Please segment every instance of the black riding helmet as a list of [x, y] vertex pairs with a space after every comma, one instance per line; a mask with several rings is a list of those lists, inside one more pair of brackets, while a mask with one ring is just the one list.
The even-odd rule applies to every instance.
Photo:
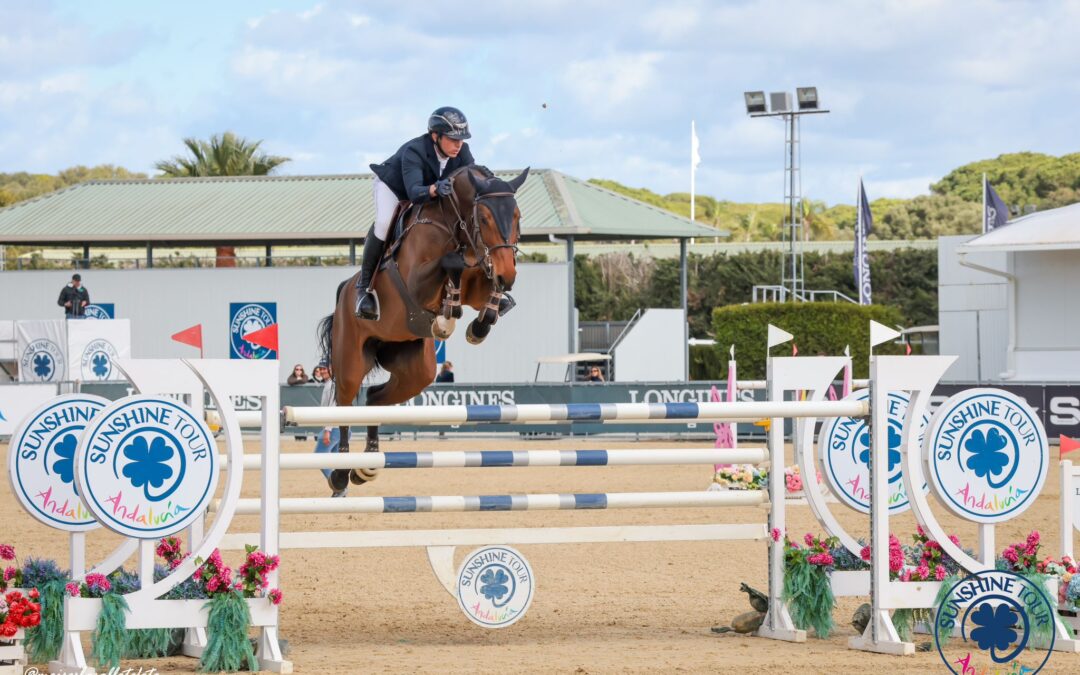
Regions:
[[428, 132], [434, 132], [455, 140], [468, 140], [471, 136], [466, 117], [459, 109], [448, 106], [437, 108], [429, 117], [428, 126]]

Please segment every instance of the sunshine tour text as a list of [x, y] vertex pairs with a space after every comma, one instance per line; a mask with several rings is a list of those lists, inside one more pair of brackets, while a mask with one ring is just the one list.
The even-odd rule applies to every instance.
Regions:
[[462, 573], [459, 583], [464, 587], [470, 587], [477, 572], [491, 563], [500, 563], [510, 569], [517, 577], [519, 583], [527, 583], [529, 579], [528, 568], [515, 556], [508, 551], [494, 550], [489, 551], [470, 559]]
[[990, 417], [1001, 420], [1011, 425], [1023, 445], [1035, 442], [1037, 437], [1035, 429], [1025, 412], [1004, 401], [980, 399], [973, 402], [956, 411], [948, 420], [937, 438], [936, 451], [938, 460], [949, 460], [962, 433], [969, 423], [984, 417]]
[[949, 631], [954, 627], [961, 613], [961, 606], [978, 600], [984, 594], [1001, 594], [1020, 599], [1028, 610], [1028, 618], [1039, 625], [1047, 625], [1052, 621], [1047, 602], [1040, 602], [1040, 591], [1015, 577], [1002, 575], [988, 575], [972, 577], [960, 583], [950, 594], [949, 598], [938, 611], [938, 627]]
[[192, 461], [199, 461], [208, 458], [210, 450], [203, 434], [191, 421], [177, 414], [173, 407], [144, 405], [140, 407], [134, 407], [109, 419], [104, 428], [97, 433], [88, 460], [93, 463], [107, 463], [110, 452], [118, 449], [114, 446], [130, 428], [147, 424], [154, 424], [174, 430], [189, 452]]
[[24, 437], [21, 447], [20, 458], [29, 460], [36, 459], [39, 451], [52, 432], [67, 426], [78, 424], [83, 425], [97, 413], [98, 407], [89, 406], [64, 406], [37, 419]]

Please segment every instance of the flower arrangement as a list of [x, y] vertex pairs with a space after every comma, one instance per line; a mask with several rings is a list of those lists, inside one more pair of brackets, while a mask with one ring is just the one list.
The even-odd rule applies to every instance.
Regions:
[[[805, 482], [801, 474], [799, 467], [794, 465], [785, 468], [785, 488], [788, 493], [797, 493], [802, 492], [805, 488]], [[820, 472], [816, 472], [816, 483], [820, 485], [821, 479]]]
[[[1023, 542], [1014, 543], [1005, 547], [997, 561], [998, 569], [1013, 572], [1030, 580], [1039, 588], [1045, 588], [1051, 576], [1061, 576], [1062, 580], [1059, 584], [1057, 597], [1051, 601], [1068, 602], [1068, 589], [1076, 569], [1075, 563], [1070, 560], [1055, 561], [1051, 558], [1040, 561], [1041, 535], [1039, 531], [1033, 529]], [[1049, 644], [1054, 628], [1052, 623], [1036, 623], [1032, 627], [1033, 645], [1038, 646]], [[1030, 611], [1037, 611], [1039, 599], [1032, 596], [1026, 599]], [[1070, 574], [1066, 582], [1064, 574]], [[1056, 574], [1059, 569], [1063, 574]]]
[[40, 624], [41, 616], [41, 606], [39, 602], [39, 592], [35, 589], [31, 589], [28, 593], [28, 597], [17, 591], [10, 591], [0, 598], [0, 638], [13, 638], [19, 629], [35, 627]]
[[[7, 544], [0, 544], [0, 560], [4, 561], [3, 566], [2, 578], [0, 578], [0, 592], [6, 591], [10, 587], [15, 588], [19, 588], [23, 586], [23, 572], [19, 565], [14, 546]], [[7, 565], [6, 562], [12, 562], [14, 565]]]
[[732, 490], [762, 490], [767, 488], [768, 473], [752, 465], [745, 464], [743, 465], [731, 465], [718, 468], [714, 475], [713, 482], [719, 489]]
[[[782, 599], [789, 607], [793, 621], [799, 629], [813, 628], [818, 637], [826, 639], [834, 628], [832, 611], [835, 601], [828, 575], [834, 570], [835, 559], [832, 552], [840, 543], [835, 537], [821, 538], [808, 533], [803, 538], [803, 547], [785, 537], [785, 572]], [[775, 542], [780, 540], [781, 532], [775, 528], [771, 534]]]
[[95, 598], [100, 598], [112, 590], [112, 584], [104, 574], [88, 574], [82, 582], [77, 582], [73, 581], [66, 584], [65, 589], [68, 595], [72, 597]]

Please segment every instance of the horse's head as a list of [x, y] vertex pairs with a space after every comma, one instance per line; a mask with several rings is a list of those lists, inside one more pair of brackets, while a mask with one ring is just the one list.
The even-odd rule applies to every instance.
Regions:
[[480, 266], [498, 291], [510, 290], [516, 278], [516, 262], [517, 244], [520, 237], [520, 214], [514, 194], [524, 184], [529, 171], [528, 167], [518, 176], [508, 181], [489, 175], [471, 167], [465, 170], [472, 195], [461, 195], [472, 202], [472, 211], [469, 236]]

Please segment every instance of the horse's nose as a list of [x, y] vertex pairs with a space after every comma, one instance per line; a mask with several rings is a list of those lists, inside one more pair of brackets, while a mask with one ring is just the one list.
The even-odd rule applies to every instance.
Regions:
[[503, 290], [507, 291], [511, 290], [514, 282], [514, 278], [513, 277], [508, 280], [502, 274], [496, 276], [496, 280], [499, 288]]

